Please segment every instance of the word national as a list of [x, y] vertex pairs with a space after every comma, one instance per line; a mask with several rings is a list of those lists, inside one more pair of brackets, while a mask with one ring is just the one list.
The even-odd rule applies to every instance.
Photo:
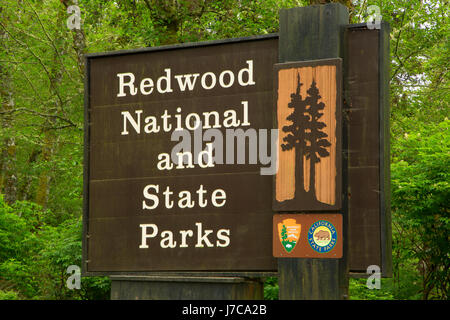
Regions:
[[248, 117], [248, 101], [241, 101], [242, 112], [237, 112], [233, 109], [224, 110], [223, 112], [213, 111], [208, 111], [204, 112], [200, 115], [197, 113], [190, 113], [185, 116], [181, 115], [182, 108], [178, 107], [175, 114], [170, 114], [166, 108], [160, 118], [152, 115], [143, 116], [143, 109], [136, 110], [134, 116], [128, 111], [121, 111], [123, 122], [123, 129], [120, 135], [129, 135], [134, 130], [135, 135], [143, 133], [149, 134], [162, 132], [179, 131], [187, 129], [192, 131], [200, 127], [204, 129], [219, 128], [233, 128], [241, 126], [251, 126]]

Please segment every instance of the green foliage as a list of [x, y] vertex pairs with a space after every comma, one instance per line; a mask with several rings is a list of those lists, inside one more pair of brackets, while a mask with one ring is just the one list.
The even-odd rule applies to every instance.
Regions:
[[3, 202], [3, 198], [0, 196], [0, 262], [5, 262], [9, 257], [24, 256], [28, 254], [29, 245], [28, 244], [33, 235], [32, 234], [26, 220], [13, 213], [10, 207]]
[[13, 291], [8, 291], [0, 290], [0, 300], [20, 300], [20, 299], [17, 292]]
[[393, 220], [396, 230], [394, 237], [394, 245], [401, 246], [408, 251], [404, 258], [417, 262], [423, 281], [422, 295], [424, 299], [434, 298], [449, 299], [448, 290], [450, 282], [450, 212], [449, 208], [450, 190], [450, 137], [448, 132], [450, 121], [446, 119], [438, 124], [418, 125], [412, 133], [407, 134], [394, 145], [394, 151], [397, 155], [395, 161], [392, 165], [392, 209], [396, 212]]
[[0, 197], [0, 280], [5, 282], [18, 291], [4, 293], [3, 297], [18, 297], [26, 299], [109, 299], [110, 281], [106, 278], [82, 278], [81, 283], [81, 290], [71, 290], [67, 288], [66, 281], [70, 275], [65, 272], [70, 265], [81, 265], [81, 218], [66, 219], [61, 223], [56, 225], [50, 217], [54, 216], [49, 210], [45, 210], [34, 203], [23, 201], [17, 202], [12, 206], [8, 206]]
[[[409, 252], [406, 247], [400, 248], [395, 245], [393, 249], [394, 251], [393, 257], [394, 271], [394, 275], [392, 279], [392, 292], [395, 299], [406, 300], [417, 300], [422, 298], [421, 289], [422, 279], [419, 272], [417, 260], [408, 258]], [[394, 242], [401, 243], [402, 240], [398, 239], [396, 233], [393, 234]]]
[[367, 286], [367, 278], [361, 278], [355, 279], [350, 279], [349, 287], [350, 299], [353, 300], [391, 300], [395, 298], [392, 292], [392, 279], [381, 279], [380, 289], [369, 289]]
[[267, 278], [264, 284], [264, 299], [267, 300], [278, 300], [278, 291], [279, 293], [278, 281], [277, 277], [271, 277]]

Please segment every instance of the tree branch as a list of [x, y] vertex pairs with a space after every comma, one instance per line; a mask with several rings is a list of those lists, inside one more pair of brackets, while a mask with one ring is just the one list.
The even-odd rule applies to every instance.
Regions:
[[17, 108], [9, 110], [4, 111], [0, 111], [0, 115], [13, 114], [11, 113], [21, 112], [25, 112], [39, 116], [43, 118], [50, 119], [57, 119], [67, 123], [67, 125], [62, 127], [57, 127], [60, 128], [74, 127], [78, 129], [79, 129], [77, 125], [72, 121], [69, 119], [62, 117], [58, 115], [42, 113], [37, 111], [22, 107], [23, 108]]
[[27, 43], [24, 43], [19, 40], [13, 36], [5, 26], [0, 21], [0, 25], [11, 38], [12, 39], [20, 45], [27, 48], [28, 51], [37, 59], [39, 63], [42, 67], [47, 75], [48, 78], [50, 82], [50, 85], [54, 92], [60, 102], [61, 109], [63, 105], [63, 101], [59, 93], [53, 83], [52, 78], [49, 71], [39, 56], [37, 56]]
[[26, 0], [27, 3], [32, 10], [38, 21], [46, 37], [50, 43], [54, 50], [59, 60], [61, 66], [64, 71], [70, 80], [74, 83], [76, 83], [72, 78], [65, 67], [60, 54], [54, 43], [54, 40], [50, 37], [45, 28], [38, 14], [34, 8], [29, 2], [30, 1]]

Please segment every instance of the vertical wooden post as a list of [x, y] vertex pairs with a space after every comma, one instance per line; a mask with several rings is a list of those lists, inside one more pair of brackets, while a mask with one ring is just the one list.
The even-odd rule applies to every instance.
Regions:
[[344, 110], [348, 124], [348, 191], [349, 225], [354, 226], [349, 237], [349, 268], [352, 273], [366, 273], [367, 267], [371, 265], [377, 265], [381, 267], [383, 277], [392, 277], [392, 272], [390, 200], [389, 139], [389, 69], [390, 60], [389, 39], [389, 24], [383, 21], [378, 29], [368, 29], [366, 24], [348, 25], [345, 32], [344, 69], [344, 95], [346, 103]]
[[[301, 61], [343, 57], [343, 46], [344, 28], [349, 21], [347, 8], [341, 4], [333, 3], [331, 4], [280, 10], [279, 51], [279, 62]], [[347, 242], [348, 222], [346, 188], [347, 184], [346, 173], [347, 164], [345, 155], [343, 159], [342, 182], [342, 206], [344, 238], [343, 259], [326, 259], [282, 258], [278, 259], [279, 289], [279, 298], [288, 300], [311, 299], [346, 299], [348, 295], [348, 277]], [[346, 149], [346, 133], [344, 124], [343, 139], [343, 150]]]

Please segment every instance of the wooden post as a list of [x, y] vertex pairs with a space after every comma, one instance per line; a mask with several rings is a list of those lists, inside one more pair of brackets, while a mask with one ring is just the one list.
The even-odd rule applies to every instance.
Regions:
[[[280, 10], [279, 50], [279, 62], [302, 61], [323, 59], [343, 57], [343, 46], [344, 28], [348, 23], [348, 11], [346, 7], [340, 4], [333, 3], [331, 4]], [[348, 216], [346, 191], [347, 182], [346, 157], [343, 156], [342, 169], [342, 205], [343, 223], [344, 237], [343, 255], [342, 259], [278, 258], [279, 298], [288, 300], [315, 299], [327, 300], [346, 299], [348, 295], [348, 269], [347, 248]], [[346, 132], [345, 125], [343, 125], [343, 155], [346, 148]]]
[[390, 59], [389, 38], [390, 27], [388, 23], [382, 21], [379, 29], [368, 29], [365, 23], [347, 26], [345, 36], [344, 63], [345, 61], [344, 95], [346, 103], [344, 110], [348, 124], [348, 196], [349, 225], [353, 227], [349, 239], [350, 252], [348, 258], [351, 275], [366, 274], [367, 266], [374, 265], [380, 266], [383, 277], [392, 277], [391, 216], [390, 212], [389, 119], [389, 70]]

